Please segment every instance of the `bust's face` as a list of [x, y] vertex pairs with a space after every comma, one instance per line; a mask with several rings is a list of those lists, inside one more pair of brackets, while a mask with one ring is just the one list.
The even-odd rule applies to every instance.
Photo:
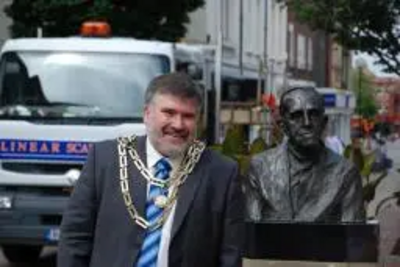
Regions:
[[283, 107], [281, 116], [284, 130], [288, 137], [290, 142], [295, 145], [304, 148], [318, 146], [326, 124], [326, 116], [325, 118], [323, 103], [321, 95], [317, 92], [309, 89], [296, 89], [284, 95], [281, 104]]

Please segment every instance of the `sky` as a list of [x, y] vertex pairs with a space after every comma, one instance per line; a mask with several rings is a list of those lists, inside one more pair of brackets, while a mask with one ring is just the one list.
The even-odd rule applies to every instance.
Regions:
[[397, 75], [393, 74], [384, 73], [379, 65], [375, 65], [374, 62], [376, 59], [372, 56], [369, 55], [365, 53], [359, 53], [361, 54], [354, 55], [353, 58], [353, 67], [355, 67], [355, 61], [360, 57], [364, 58], [367, 64], [369, 69], [377, 76], [384, 77], [398, 77]]

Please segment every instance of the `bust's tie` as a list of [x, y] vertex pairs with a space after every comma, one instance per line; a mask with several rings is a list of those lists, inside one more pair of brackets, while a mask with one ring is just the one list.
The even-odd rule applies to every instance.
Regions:
[[[162, 231], [162, 227], [159, 227], [155, 229], [148, 228], [140, 253], [138, 263], [136, 267], [156, 267], [161, 238]], [[148, 196], [146, 206], [146, 220], [152, 225], [156, 223], [163, 214], [163, 208], [160, 202], [163, 202], [166, 198], [168, 194], [168, 190], [160, 187], [156, 185], [151, 184], [149, 188]], [[165, 158], [161, 158], [155, 165], [155, 177], [159, 179], [165, 180], [169, 178], [170, 172], [172, 168], [169, 162]]]

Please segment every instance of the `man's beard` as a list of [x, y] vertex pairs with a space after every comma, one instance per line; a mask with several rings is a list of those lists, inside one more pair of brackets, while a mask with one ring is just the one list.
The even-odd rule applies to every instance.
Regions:
[[177, 159], [182, 158], [185, 154], [191, 142], [192, 138], [188, 137], [186, 141], [183, 143], [179, 145], [175, 145], [170, 143], [164, 142], [161, 139], [164, 135], [162, 131], [160, 131], [156, 130], [151, 127], [147, 127], [147, 133], [155, 149], [161, 154], [171, 159]]

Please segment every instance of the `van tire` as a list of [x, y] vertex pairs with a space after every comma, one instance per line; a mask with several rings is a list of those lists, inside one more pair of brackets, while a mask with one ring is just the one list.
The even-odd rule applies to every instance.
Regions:
[[42, 250], [43, 247], [39, 245], [3, 245], [2, 248], [3, 253], [7, 260], [11, 263], [31, 263], [36, 262], [39, 260]]

